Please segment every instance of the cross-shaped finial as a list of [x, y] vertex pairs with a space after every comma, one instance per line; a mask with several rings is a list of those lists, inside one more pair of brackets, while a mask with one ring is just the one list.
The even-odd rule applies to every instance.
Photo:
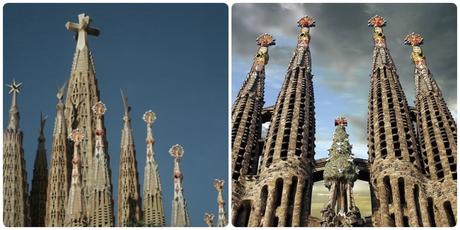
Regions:
[[378, 15], [376, 15], [374, 16], [368, 20], [368, 25], [371, 27], [382, 27], [386, 25], [386, 20], [382, 17]]
[[12, 83], [8, 85], [8, 84], [6, 85], [10, 88], [9, 93], [10, 94], [14, 93], [12, 94], [20, 93], [20, 88], [22, 85], [22, 83], [17, 83], [13, 78], [13, 82]]
[[316, 23], [314, 18], [309, 16], [305, 16], [303, 17], [297, 22], [299, 27], [309, 27], [307, 28], [311, 27], [315, 27], [315, 23]]
[[222, 192], [224, 183], [224, 180], [215, 179], [213, 184], [214, 186], [218, 192]]
[[261, 34], [256, 40], [258, 45], [264, 47], [268, 47], [274, 45], [275, 45], [275, 40], [272, 35], [265, 33], [263, 34]]
[[77, 48], [81, 50], [87, 43], [87, 35], [89, 34], [90, 35], [97, 36], [101, 33], [98, 29], [91, 27], [90, 28], [91, 19], [89, 16], [84, 13], [78, 15], [79, 23], [67, 22], [65, 26], [66, 26], [67, 30], [74, 31], [76, 34], [77, 44]]
[[404, 44], [414, 46], [419, 46], [423, 44], [423, 37], [419, 34], [417, 34], [413, 32], [406, 36], [404, 40]]

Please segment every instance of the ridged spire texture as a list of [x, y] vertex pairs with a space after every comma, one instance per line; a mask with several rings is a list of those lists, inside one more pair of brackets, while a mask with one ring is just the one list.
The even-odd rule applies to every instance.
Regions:
[[130, 107], [128, 104], [127, 98], [121, 91], [124, 108], [123, 127], [121, 132], [120, 163], [118, 182], [119, 180], [118, 189], [118, 226], [120, 227], [129, 226], [136, 222], [140, 222], [142, 218], [141, 209], [140, 187], [137, 169], [136, 152], [134, 144], [131, 122], [129, 115]]
[[89, 177], [91, 179], [89, 185], [89, 199], [88, 206], [89, 226], [96, 227], [114, 227], [114, 207], [112, 195], [112, 189], [109, 153], [108, 155], [104, 142], [105, 130], [102, 125], [102, 119], [106, 109], [105, 105], [101, 102], [99, 102], [92, 106], [92, 109], [96, 118], [95, 141], [95, 146], [93, 159]]
[[62, 101], [65, 85], [59, 89], [57, 94], [58, 102], [56, 108], [57, 111], [54, 126], [51, 159], [48, 181], [46, 208], [45, 225], [48, 227], [63, 227], [65, 223], [65, 216], [67, 204], [67, 199], [70, 186], [72, 165], [71, 160], [72, 149], [67, 139], [68, 138], [64, 114], [64, 105]]
[[188, 212], [186, 201], [184, 196], [182, 183], [183, 177], [182, 173], [180, 169], [180, 161], [183, 156], [184, 152], [183, 147], [177, 144], [170, 148], [169, 152], [174, 159], [174, 169], [173, 173], [174, 179], [174, 195], [173, 199], [172, 206], [171, 227], [187, 227], [191, 225]]
[[8, 94], [12, 94], [12, 100], [9, 112], [8, 125], [3, 134], [3, 221], [6, 227], [20, 227], [29, 226], [30, 222], [28, 192], [27, 173], [25, 167], [24, 151], [22, 146], [23, 134], [19, 127], [19, 112], [17, 104], [17, 94], [19, 94], [22, 83], [17, 83], [14, 79], [12, 84], [8, 85], [10, 89]]
[[161, 184], [160, 177], [158, 169], [158, 165], [155, 160], [153, 147], [155, 142], [152, 132], [152, 126], [156, 119], [156, 114], [150, 110], [144, 113], [143, 118], [147, 125], [146, 150], [146, 163], [144, 173], [144, 196], [143, 200], [144, 210], [144, 222], [145, 226], [154, 226], [161, 227], [165, 226], [165, 222], [163, 201]]

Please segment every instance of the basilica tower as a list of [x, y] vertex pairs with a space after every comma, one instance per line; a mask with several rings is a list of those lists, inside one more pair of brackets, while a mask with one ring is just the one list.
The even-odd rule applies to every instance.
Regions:
[[165, 226], [165, 222], [163, 201], [161, 183], [158, 169], [158, 165], [155, 160], [153, 146], [155, 142], [152, 132], [152, 126], [156, 118], [155, 113], [150, 110], [144, 113], [143, 118], [147, 125], [146, 150], [146, 163], [144, 173], [144, 196], [143, 200], [144, 210], [144, 222], [145, 226], [154, 226], [161, 227]]
[[431, 72], [427, 65], [426, 58], [422, 50], [423, 39], [420, 34], [411, 33], [405, 37], [405, 44], [412, 46], [411, 58], [415, 66], [414, 72], [416, 91], [416, 107], [417, 127], [420, 143], [420, 148], [426, 172], [431, 182], [431, 188], [427, 195], [431, 203], [436, 207], [433, 213], [436, 217], [430, 220], [430, 225], [443, 226], [455, 226], [456, 220], [457, 194], [457, 128], [456, 123], [451, 114], [444, 99], [440, 88], [433, 77]]
[[180, 169], [180, 161], [183, 156], [184, 152], [183, 147], [177, 144], [171, 147], [169, 151], [170, 155], [174, 158], [174, 169], [173, 173], [174, 181], [174, 195], [173, 199], [172, 206], [171, 227], [187, 227], [191, 226], [187, 206], [183, 191], [183, 185], [182, 183], [183, 177], [182, 173]]
[[36, 227], [45, 227], [46, 203], [47, 195], [48, 173], [47, 159], [46, 155], [45, 142], [44, 129], [46, 118], [40, 113], [40, 125], [38, 141], [38, 146], [35, 159], [33, 173], [32, 183], [30, 197], [30, 207], [33, 213], [31, 216], [31, 226]]
[[141, 210], [141, 205], [140, 188], [137, 169], [136, 153], [134, 143], [130, 117], [129, 118], [130, 107], [128, 104], [127, 98], [121, 90], [124, 110], [122, 134], [121, 133], [120, 161], [118, 193], [118, 226], [121, 227], [127, 226], [131, 223], [138, 222], [142, 219]]
[[64, 105], [62, 101], [65, 85], [59, 89], [57, 94], [58, 102], [56, 109], [57, 111], [54, 126], [50, 168], [49, 172], [48, 181], [46, 205], [45, 226], [50, 227], [64, 227], [66, 204], [70, 186], [71, 174], [71, 149], [67, 139], [67, 132], [64, 114]]
[[92, 107], [92, 109], [96, 118], [95, 135], [96, 136], [94, 154], [92, 161], [92, 167], [88, 174], [90, 181], [87, 185], [89, 192], [89, 199], [87, 210], [88, 210], [89, 226], [96, 227], [114, 227], [114, 207], [112, 195], [111, 170], [110, 169], [110, 159], [105, 146], [104, 135], [105, 137], [105, 131], [102, 125], [102, 120], [106, 110], [105, 105], [100, 101]]
[[[242, 187], [240, 179], [247, 175], [255, 175], [257, 172], [259, 156], [258, 143], [260, 136], [261, 122], [260, 118], [264, 101], [265, 66], [268, 62], [269, 58], [268, 52], [268, 48], [276, 43], [271, 35], [263, 34], [257, 38], [258, 49], [248, 76], [240, 90], [232, 107], [232, 177], [234, 184], [234, 189], [233, 194], [241, 193]], [[232, 203], [238, 203], [236, 200]]]
[[19, 112], [17, 104], [17, 94], [19, 94], [22, 83], [17, 83], [13, 80], [12, 84], [7, 86], [10, 87], [9, 94], [12, 94], [12, 100], [9, 112], [8, 125], [3, 134], [3, 221], [6, 227], [27, 227], [30, 223], [28, 193], [27, 173], [25, 167], [24, 151], [22, 147], [23, 134], [19, 126]]
[[[90, 180], [88, 176], [92, 161], [96, 136], [93, 131], [96, 129], [96, 117], [92, 114], [91, 107], [100, 100], [95, 72], [95, 68], [92, 55], [88, 45], [88, 35], [98, 36], [100, 32], [97, 29], [90, 27], [91, 22], [91, 18], [87, 15], [83, 13], [78, 16], [79, 23], [67, 22], [66, 26], [67, 29], [74, 32], [77, 42], [68, 85], [65, 103], [65, 112], [64, 116], [68, 134], [75, 128], [80, 128], [86, 137], [80, 144], [79, 148], [81, 160], [81, 165], [82, 185], [85, 191], [85, 199], [89, 197], [87, 183]], [[102, 128], [105, 130], [103, 121], [102, 119]], [[102, 141], [107, 142], [104, 136]]]
[[408, 105], [397, 74], [395, 65], [388, 49], [383, 29], [386, 23], [385, 19], [376, 15], [369, 20], [369, 26], [373, 27], [374, 50], [370, 83], [368, 122], [368, 139], [370, 172], [371, 176], [370, 181], [378, 203], [373, 208], [372, 223], [376, 226], [424, 226], [421, 216], [426, 214], [426, 200], [424, 196], [424, 189], [421, 185], [425, 183], [421, 161], [421, 157], [418, 151], [416, 137], [411, 119]]

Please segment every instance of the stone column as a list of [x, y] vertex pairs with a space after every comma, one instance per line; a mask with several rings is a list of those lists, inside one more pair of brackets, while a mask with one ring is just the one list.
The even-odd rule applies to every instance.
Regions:
[[383, 226], [388, 227], [390, 224], [389, 209], [389, 205], [387, 202], [388, 195], [386, 190], [385, 185], [382, 177], [380, 184], [381, 185], [377, 185], [378, 192], [378, 196], [380, 204], [379, 203], [380, 208], [379, 209], [381, 217], [381, 225], [379, 226]]
[[292, 219], [292, 227], [300, 227], [300, 217], [302, 209], [301, 204], [302, 204], [303, 196], [302, 192], [304, 189], [305, 184], [304, 184], [302, 180], [298, 180], [299, 183], [298, 184], [296, 190], [294, 202], [293, 206], [294, 206], [293, 210]]
[[413, 192], [413, 187], [414, 187], [413, 183], [409, 183], [409, 181], [405, 181], [405, 192], [407, 199], [406, 198], [407, 206], [407, 212], [406, 214], [409, 219], [409, 225], [412, 227], [419, 227], [418, 218], [419, 218], [417, 212], [416, 202], [420, 202], [417, 200], [416, 201]]
[[273, 184], [269, 184], [268, 187], [268, 193], [267, 204], [264, 217], [263, 218], [263, 227], [272, 227], [269, 225], [271, 225], [273, 218], [274, 210], [274, 201], [275, 197], [274, 197], [276, 188]]
[[403, 219], [403, 210], [400, 203], [401, 197], [400, 198], [401, 194], [399, 192], [398, 182], [397, 178], [391, 177], [390, 178], [390, 182], [392, 190], [393, 198], [393, 211], [395, 218], [395, 226], [400, 227], [404, 226]]
[[279, 227], [284, 227], [286, 226], [286, 222], [288, 209], [288, 205], [289, 201], [288, 202], [291, 186], [292, 180], [286, 179], [285, 178], [284, 182], [282, 194], [280, 207], [277, 209], [277, 213], [276, 214], [279, 218], [278, 228]]

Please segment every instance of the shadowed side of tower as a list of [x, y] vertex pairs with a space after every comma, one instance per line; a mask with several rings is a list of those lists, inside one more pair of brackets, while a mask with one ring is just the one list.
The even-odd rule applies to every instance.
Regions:
[[8, 125], [3, 134], [3, 221], [6, 227], [22, 227], [29, 226], [30, 222], [28, 192], [27, 173], [25, 167], [24, 151], [22, 146], [23, 134], [19, 126], [19, 112], [17, 104], [17, 94], [19, 94], [22, 83], [17, 83], [13, 80], [12, 84], [7, 86], [10, 87], [9, 94], [12, 94], [12, 100], [9, 112]]
[[424, 226], [424, 222], [427, 218], [427, 202], [423, 185], [426, 181], [421, 163], [421, 157], [417, 147], [416, 137], [409, 113], [409, 108], [397, 74], [395, 65], [387, 47], [385, 36], [382, 29], [386, 22], [381, 16], [374, 16], [369, 21], [369, 26], [373, 27], [374, 52], [370, 84], [368, 120], [368, 139], [371, 185], [377, 201], [373, 208], [373, 226]]
[[121, 90], [124, 109], [123, 124], [120, 147], [120, 157], [118, 195], [118, 226], [121, 227], [128, 226], [133, 223], [140, 222], [142, 218], [141, 209], [141, 205], [140, 188], [137, 169], [136, 153], [134, 143], [131, 122], [129, 115], [130, 107], [128, 104], [127, 98]]
[[405, 44], [412, 46], [411, 58], [415, 67], [414, 72], [416, 91], [416, 106], [417, 128], [419, 136], [420, 147], [424, 163], [425, 169], [431, 182], [427, 194], [428, 199], [432, 199], [432, 204], [435, 207], [433, 211], [435, 218], [429, 219], [430, 226], [455, 226], [456, 222], [457, 204], [457, 129], [456, 123], [452, 116], [442, 95], [441, 90], [432, 75], [421, 47], [423, 43], [423, 39], [420, 34], [411, 33], [405, 37]]
[[47, 196], [48, 174], [48, 170], [45, 145], [44, 126], [47, 118], [40, 114], [40, 127], [38, 141], [38, 146], [35, 159], [33, 172], [32, 185], [30, 196], [30, 207], [33, 213], [31, 216], [31, 226], [36, 227], [45, 227], [46, 203]]
[[232, 107], [232, 185], [232, 213], [235, 214], [245, 193], [246, 182], [248, 176], [257, 174], [260, 148], [264, 146], [258, 146], [258, 141], [261, 135], [261, 115], [264, 102], [264, 94], [265, 66], [268, 62], [269, 58], [268, 51], [269, 47], [275, 44], [273, 37], [267, 34], [262, 34], [256, 39], [259, 46], [250, 71], [238, 94], [235, 102]]

